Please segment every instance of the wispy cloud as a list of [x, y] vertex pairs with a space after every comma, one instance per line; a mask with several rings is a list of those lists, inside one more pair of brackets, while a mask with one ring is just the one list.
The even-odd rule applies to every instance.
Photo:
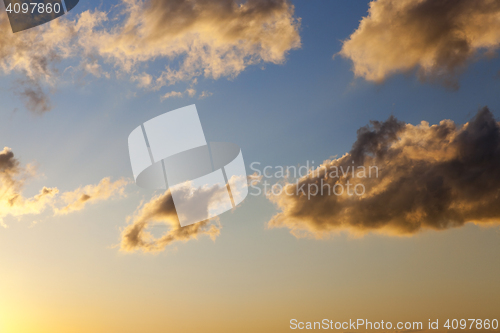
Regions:
[[446, 0], [442, 1], [426, 0], [375, 0], [370, 3], [369, 14], [361, 20], [359, 27], [344, 43], [340, 54], [352, 60], [355, 75], [370, 81], [380, 82], [393, 74], [412, 71], [417, 68], [419, 77], [423, 80], [437, 81], [451, 87], [458, 87], [458, 76], [468, 63], [482, 50], [490, 54], [500, 46], [500, 5], [499, 1], [483, 0], [472, 1], [466, 0]]
[[0, 225], [7, 227], [4, 221], [4, 217], [11, 216], [19, 218], [28, 215], [38, 215], [44, 212], [48, 208], [52, 208], [55, 215], [67, 214], [76, 211], [82, 210], [86, 205], [109, 199], [116, 196], [123, 196], [125, 187], [129, 182], [123, 179], [111, 182], [109, 178], [104, 178], [96, 185], [88, 185], [72, 191], [63, 193], [59, 196], [59, 189], [44, 187], [35, 196], [28, 198], [24, 197], [22, 193], [26, 181], [36, 176], [36, 171], [32, 165], [21, 166], [19, 161], [14, 156], [14, 154], [10, 148], [6, 147], [0, 153]]
[[[154, 197], [148, 202], [140, 206], [134, 216], [130, 217], [131, 223], [122, 231], [121, 251], [132, 251], [141, 250], [144, 252], [156, 252], [164, 250], [167, 246], [179, 241], [184, 242], [195, 239], [202, 235], [208, 235], [213, 241], [220, 233], [221, 227], [217, 219], [207, 220], [183, 227], [180, 226], [172, 195], [169, 189], [164, 193]], [[206, 209], [218, 204], [219, 200], [218, 193], [221, 193], [215, 189], [203, 187], [192, 193], [187, 187], [185, 195], [189, 196], [189, 200], [194, 200], [199, 203], [199, 209]], [[166, 233], [158, 238], [154, 238], [149, 229], [155, 225], [165, 225], [168, 227]]]
[[153, 75], [152, 87], [158, 89], [167, 84], [173, 84], [179, 81], [188, 81], [200, 76], [216, 79], [223, 77], [234, 77], [250, 65], [261, 62], [284, 63], [286, 52], [301, 45], [298, 32], [299, 22], [294, 16], [294, 8], [287, 0], [269, 1], [248, 0], [244, 2], [229, 0], [197, 0], [193, 1], [169, 0], [127, 0], [123, 2], [123, 22], [109, 30], [101, 28], [100, 24], [109, 19], [100, 12], [86, 13], [82, 17], [87, 16], [92, 25], [91, 32], [82, 38], [81, 42], [88, 52], [94, 52], [125, 71], [133, 71], [142, 63], [160, 58], [178, 59], [178, 66], [174, 67], [168, 64], [159, 75]]
[[51, 106], [47, 96], [42, 88], [43, 84], [49, 88], [54, 86], [58, 72], [56, 65], [61, 59], [73, 55], [71, 42], [76, 30], [66, 21], [57, 20], [39, 29], [31, 29], [19, 34], [12, 34], [7, 16], [4, 12], [0, 16], [0, 29], [2, 33], [0, 37], [0, 71], [5, 74], [16, 73], [23, 75], [23, 80], [18, 80], [14, 87], [24, 102], [28, 110], [37, 113], [42, 113], [50, 110]]
[[7, 216], [20, 217], [24, 215], [34, 215], [39, 214], [45, 210], [47, 206], [51, 204], [54, 197], [58, 192], [58, 188], [51, 188], [43, 187], [38, 194], [30, 198], [25, 198], [21, 193], [27, 179], [31, 178], [35, 173], [34, 168], [30, 165], [22, 167], [10, 148], [6, 147], [0, 152], [0, 225], [7, 227], [3, 220]]
[[[188, 87], [186, 95], [191, 96], [190, 90], [197, 81], [197, 77], [216, 79], [223, 77], [234, 78], [248, 66], [264, 62], [282, 64], [289, 50], [300, 47], [300, 38], [298, 32], [300, 20], [294, 17], [294, 6], [286, 0], [249, 0], [242, 2], [231, 0], [196, 0], [192, 1], [140, 0], [122, 0], [117, 8], [122, 10], [113, 14], [97, 10], [83, 12], [74, 21], [63, 17], [19, 34], [11, 33], [6, 15], [0, 15], [0, 27], [4, 32], [0, 38], [0, 70], [6, 74], [21, 73], [26, 79], [21, 81], [26, 87], [17, 93], [24, 99], [26, 107], [33, 112], [42, 113], [50, 110], [51, 104], [46, 94], [55, 88], [59, 78], [58, 63], [64, 59], [72, 62], [72, 68], [98, 77], [119, 78], [128, 77], [142, 89], [158, 90], [165, 86], [184, 81]], [[149, 63], [159, 60], [164, 61], [164, 67], [159, 71], [150, 71]], [[111, 71], [104, 71], [103, 65], [111, 65]]]
[[57, 188], [51, 188], [43, 187], [38, 194], [32, 197], [28, 198], [23, 197], [21, 193], [11, 192], [7, 189], [3, 189], [3, 194], [7, 196], [0, 199], [0, 226], [8, 227], [3, 220], [7, 216], [12, 216], [18, 218], [27, 215], [40, 215], [47, 207], [52, 205], [54, 198], [59, 191]]
[[[267, 223], [270, 228], [282, 227], [289, 228], [295, 236], [328, 237], [332, 232], [346, 231], [356, 234], [374, 232], [395, 235], [411, 235], [426, 229], [442, 230], [463, 225], [468, 222], [483, 223], [500, 222], [500, 207], [498, 203], [500, 195], [500, 127], [486, 106], [467, 124], [460, 126], [449, 120], [430, 126], [426, 121], [416, 126], [401, 122], [393, 117], [384, 122], [375, 121], [358, 131], [358, 137], [350, 152], [339, 159], [328, 160], [297, 183], [287, 183], [286, 193], [270, 197], [281, 211]], [[358, 183], [365, 187], [365, 195], [350, 195], [346, 192], [336, 196], [326, 189], [313, 196], [302, 195], [299, 189], [320, 188], [326, 184], [333, 188], [337, 183], [345, 187], [349, 181], [351, 185], [351, 194]], [[378, 167], [378, 176], [357, 174], [364, 169], [368, 171], [370, 166]], [[341, 167], [349, 172], [332, 177], [331, 172], [334, 167]], [[355, 174], [350, 171], [355, 166]]]
[[18, 84], [14, 85], [14, 90], [16, 95], [18, 95], [23, 102], [26, 108], [27, 109], [36, 114], [42, 114], [52, 109], [52, 104], [48, 95], [43, 90], [39, 81], [37, 80], [32, 80], [27, 79], [18, 81]]
[[97, 185], [87, 185], [70, 192], [64, 192], [61, 196], [61, 200], [64, 202], [65, 206], [59, 209], [54, 207], [55, 214], [60, 215], [64, 215], [76, 211], [82, 210], [87, 205], [107, 200], [112, 197], [121, 196], [125, 196], [125, 186], [130, 182], [122, 178], [112, 183], [109, 177], [105, 177]]
[[191, 88], [189, 88], [184, 91], [185, 92], [172, 91], [165, 94], [160, 98], [161, 100], [162, 101], [169, 98], [175, 97], [179, 98], [184, 96], [187, 95], [190, 97], [192, 97], [196, 94], [196, 90]]

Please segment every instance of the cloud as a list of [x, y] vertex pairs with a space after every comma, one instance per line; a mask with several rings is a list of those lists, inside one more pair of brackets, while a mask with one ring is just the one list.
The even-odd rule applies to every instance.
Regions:
[[213, 95], [213, 93], [208, 91], [202, 91], [202, 92], [199, 96], [199, 97], [197, 98], [202, 99], [209, 97]]
[[[335, 232], [346, 231], [355, 234], [373, 232], [394, 235], [412, 235], [426, 229], [443, 230], [464, 225], [469, 222], [482, 224], [500, 221], [500, 133], [500, 127], [486, 107], [479, 111], [474, 118], [461, 127], [450, 120], [443, 120], [439, 124], [430, 126], [425, 120], [418, 125], [406, 124], [391, 116], [386, 122], [373, 121], [370, 126], [363, 127], [358, 132], [358, 137], [349, 153], [338, 159], [328, 160], [295, 183], [291, 182], [285, 183], [287, 193], [269, 197], [281, 211], [268, 222], [269, 228], [288, 227], [295, 236], [327, 237]], [[348, 195], [346, 190], [349, 181], [351, 194], [355, 187], [360, 195]], [[338, 195], [331, 194], [335, 185]], [[323, 195], [319, 190], [323, 185]], [[339, 175], [332, 174], [336, 169]], [[339, 169], [346, 171], [344, 175]]]
[[13, 73], [21, 74], [22, 78], [14, 87], [17, 93], [23, 100], [27, 109], [35, 113], [42, 113], [50, 110], [51, 106], [47, 95], [43, 90], [42, 86], [54, 87], [58, 74], [57, 65], [62, 59], [75, 55], [71, 42], [75, 34], [75, 30], [67, 20], [55, 20], [48, 24], [16, 34], [12, 33], [6, 13], [1, 13], [0, 18], [0, 29], [2, 33], [0, 37], [0, 71], [7, 75]]
[[362, 77], [369, 81], [381, 82], [392, 74], [408, 72], [418, 68], [418, 76], [423, 80], [437, 81], [453, 87], [458, 87], [457, 78], [469, 62], [481, 51], [491, 54], [500, 46], [500, 2], [493, 0], [445, 0], [441, 1], [429, 0], [376, 0], [371, 2], [368, 15], [362, 19], [357, 29], [343, 44], [340, 54], [353, 61], [353, 70], [356, 76]]
[[129, 184], [129, 181], [122, 179], [112, 182], [109, 177], [105, 177], [96, 185], [87, 185], [70, 192], [66, 192], [61, 195], [61, 199], [66, 205], [60, 209], [55, 208], [54, 210], [56, 215], [64, 215], [76, 211], [80, 211], [88, 204], [92, 204], [100, 201], [104, 201], [116, 196], [124, 196], [125, 186]]
[[129, 182], [123, 179], [113, 182], [108, 178], [104, 178], [96, 185], [88, 185], [69, 192], [65, 192], [58, 196], [59, 192], [57, 188], [49, 188], [44, 186], [34, 197], [25, 198], [22, 193], [25, 183], [37, 175], [36, 171], [32, 165], [21, 166], [19, 160], [14, 157], [14, 154], [10, 148], [6, 147], [0, 152], [0, 226], [7, 227], [4, 221], [5, 217], [10, 216], [18, 218], [28, 215], [38, 215], [44, 212], [48, 208], [52, 208], [54, 215], [60, 215], [82, 210], [87, 204], [91, 204], [109, 199], [116, 196], [123, 196], [125, 187]]
[[58, 61], [70, 54], [71, 50], [69, 42], [76, 32], [67, 25], [68, 21], [62, 20], [56, 20], [50, 23], [35, 29], [31, 29], [19, 34], [15, 34], [11, 33], [7, 15], [4, 14], [0, 16], [0, 26], [3, 32], [0, 36], [0, 68], [7, 74], [16, 70], [25, 73], [27, 77], [34, 80], [38, 78], [44, 78], [50, 81], [55, 69], [53, 65]]
[[176, 97], [182, 97], [183, 95], [183, 93], [182, 92], [172, 91], [163, 95], [161, 98], [162, 101], [169, 98]]
[[[15, 73], [22, 76], [21, 87], [16, 92], [23, 100], [28, 110], [41, 114], [51, 109], [48, 93], [54, 90], [60, 80], [59, 65], [62, 59], [74, 70], [110, 79], [113, 73], [117, 79], [126, 78], [137, 83], [139, 88], [154, 90], [182, 81], [187, 83], [190, 90], [200, 76], [213, 79], [224, 77], [233, 78], [249, 66], [260, 63], [282, 64], [290, 50], [300, 47], [300, 37], [298, 33], [300, 20], [294, 17], [294, 6], [287, 0], [248, 0], [244, 2], [233, 0], [122, 0], [119, 6], [120, 12], [112, 14], [98, 10], [83, 12], [73, 20], [62, 17], [41, 26], [16, 34], [12, 34], [6, 14], [0, 15], [0, 29], [4, 32], [0, 37], [0, 70], [5, 74]], [[110, 64], [114, 72], [104, 71], [104, 64]], [[186, 95], [193, 96], [188, 90]]]
[[26, 180], [34, 175], [34, 170], [32, 166], [21, 167], [19, 162], [14, 156], [14, 154], [10, 148], [6, 147], [0, 153], [0, 226], [7, 227], [3, 220], [7, 216], [20, 217], [24, 215], [28, 215], [39, 214], [44, 211], [47, 206], [51, 204], [54, 197], [58, 192], [58, 188], [51, 188], [43, 187], [38, 194], [30, 198], [26, 198], [22, 196], [21, 192]]
[[52, 109], [50, 98], [48, 96], [43, 90], [39, 82], [32, 80], [22, 80], [20, 84], [16, 88], [16, 93], [21, 99], [23, 101], [26, 108], [36, 114], [42, 114]]
[[13, 181], [13, 177], [20, 172], [19, 164], [18, 160], [14, 158], [14, 155], [12, 151], [9, 147], [5, 147], [0, 153], [0, 176], [3, 182], [6, 178], [10, 185]]
[[[207, 220], [183, 227], [180, 226], [170, 189], [164, 193], [156, 196], [148, 202], [140, 206], [135, 214], [131, 218], [131, 223], [122, 231], [121, 250], [131, 252], [137, 250], [141, 250], [144, 252], [156, 252], [161, 251], [173, 243], [180, 241], [185, 242], [191, 240], [196, 239], [201, 235], [208, 235], [213, 241], [219, 235], [221, 226], [216, 219]], [[218, 188], [212, 188], [202, 187], [191, 192], [187, 186], [185, 196], [189, 196], [189, 202], [196, 201], [200, 209], [213, 208], [218, 205], [220, 199], [218, 195]], [[168, 231], [162, 236], [158, 238], [154, 238], [150, 231], [150, 227], [163, 223], [168, 227]], [[192, 211], [193, 216], [205, 215], [207, 213]]]
[[283, 63], [288, 50], [300, 47], [299, 20], [293, 17], [294, 7], [286, 0], [248, 0], [243, 2], [231, 0], [195, 0], [191, 1], [173, 0], [124, 0], [123, 22], [111, 29], [99, 29], [108, 18], [99, 13], [83, 13], [81, 20], [86, 16], [92, 33], [83, 35], [80, 43], [90, 52], [95, 52], [109, 62], [128, 72], [133, 70], [137, 65], [160, 58], [177, 59], [178, 66], [167, 65], [163, 71], [153, 80], [142, 80], [141, 85], [149, 84], [155, 89], [181, 81], [188, 81], [200, 76], [216, 79], [223, 77], [234, 77], [250, 65], [262, 62]]
[[191, 88], [189, 88], [184, 91], [185, 92], [172, 91], [165, 94], [159, 99], [162, 101], [163, 101], [166, 99], [174, 97], [179, 98], [184, 96], [187, 95], [190, 97], [192, 97], [196, 94], [196, 90]]

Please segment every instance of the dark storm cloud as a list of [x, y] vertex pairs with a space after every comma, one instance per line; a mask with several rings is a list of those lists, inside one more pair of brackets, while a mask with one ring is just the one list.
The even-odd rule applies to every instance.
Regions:
[[[287, 227], [297, 236], [307, 234], [319, 237], [328, 236], [331, 232], [344, 230], [361, 234], [372, 231], [390, 234], [409, 235], [425, 229], [443, 230], [464, 225], [468, 222], [483, 223], [500, 221], [500, 127], [489, 110], [485, 106], [466, 125], [458, 126], [450, 120], [443, 120], [439, 124], [430, 126], [426, 121], [416, 126], [403, 123], [392, 117], [384, 122], [374, 122], [358, 131], [358, 137], [351, 151], [339, 159], [325, 161], [321, 167], [295, 183], [288, 183], [288, 192], [295, 195], [282, 194], [271, 198], [281, 210], [269, 223], [269, 227]], [[363, 195], [328, 195], [325, 189], [324, 195], [307, 196], [295, 191], [301, 184], [307, 189], [310, 184], [346, 185], [348, 181], [352, 184], [363, 184], [365, 191]], [[338, 178], [328, 176], [328, 172], [335, 167], [348, 168], [356, 165], [355, 174], [349, 173]], [[378, 178], [373, 172], [372, 177], [358, 177], [358, 172], [363, 166], [367, 171], [370, 166], [378, 167]]]

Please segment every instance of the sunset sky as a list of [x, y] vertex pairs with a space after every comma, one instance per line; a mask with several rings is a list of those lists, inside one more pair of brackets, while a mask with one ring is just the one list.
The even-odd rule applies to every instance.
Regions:
[[[500, 204], [500, 58], [500, 3], [494, 0], [377, 0], [371, 1], [201, 0], [82, 0], [71, 12], [47, 24], [13, 34], [3, 4], [0, 16], [0, 99], [0, 333], [51, 332], [289, 332], [291, 319], [306, 321], [365, 319], [376, 321], [421, 321], [469, 318], [500, 319]], [[236, 208], [190, 229], [181, 229], [176, 220], [169, 218], [168, 192], [143, 189], [134, 184], [126, 139], [133, 129], [155, 116], [195, 103], [207, 141], [237, 143], [241, 148], [249, 176], [251, 163], [259, 162], [261, 166], [301, 166], [378, 165], [380, 178], [363, 180], [368, 192], [362, 197], [319, 196], [309, 200], [299, 196], [249, 196]], [[142, 228], [137, 239], [129, 233], [143, 221], [154, 240]], [[318, 182], [321, 176], [297, 180], [305, 184]], [[275, 180], [292, 186], [292, 180]]]

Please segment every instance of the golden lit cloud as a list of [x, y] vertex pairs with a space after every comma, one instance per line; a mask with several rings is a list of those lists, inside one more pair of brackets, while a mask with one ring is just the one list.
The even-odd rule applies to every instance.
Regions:
[[[33, 197], [27, 198], [22, 195], [22, 191], [26, 181], [37, 175], [34, 169], [31, 165], [22, 167], [10, 148], [6, 147], [0, 153], [0, 225], [6, 227], [4, 220], [5, 217], [10, 216], [19, 218], [26, 215], [39, 215], [48, 207], [53, 209], [55, 215], [59, 215], [81, 210], [87, 205], [106, 200], [116, 196], [123, 196], [125, 187], [129, 182], [123, 179], [113, 182], [108, 178], [104, 178], [96, 185], [88, 185], [73, 191], [64, 193], [58, 198], [59, 189], [55, 188], [50, 188], [44, 187]], [[63, 205], [62, 209], [57, 207]]]
[[[122, 232], [121, 250], [128, 251], [142, 250], [144, 252], [155, 252], [164, 250], [167, 246], [179, 241], [185, 242], [193, 239], [197, 239], [199, 235], [208, 235], [213, 241], [220, 233], [220, 224], [214, 219], [204, 221], [181, 227], [179, 222], [171, 193], [168, 189], [165, 193], [154, 197], [148, 202], [140, 206], [134, 216], [131, 217], [131, 222]], [[199, 207], [209, 207], [218, 204], [220, 198], [216, 194], [220, 192], [209, 188], [201, 188], [190, 194], [190, 199], [200, 203]], [[158, 238], [154, 238], [150, 231], [151, 227], [165, 224], [169, 228], [165, 234]]]
[[0, 29], [2, 33], [0, 37], [0, 71], [4, 74], [9, 74], [13, 72], [22, 74], [24, 78], [18, 81], [15, 87], [16, 94], [20, 96], [28, 110], [37, 113], [41, 113], [51, 110], [51, 105], [49, 99], [42, 89], [42, 85], [46, 85], [50, 88], [54, 86], [57, 76], [56, 64], [62, 59], [74, 55], [71, 42], [76, 30], [65, 20], [56, 20], [37, 28], [28, 30], [18, 34], [12, 33], [6, 13], [0, 13]]
[[457, 76], [479, 51], [485, 51], [490, 54], [500, 46], [500, 2], [493, 0], [447, 0], [443, 1], [425, 0], [375, 0], [370, 3], [369, 14], [361, 20], [358, 28], [344, 43], [340, 54], [352, 60], [355, 75], [370, 81], [380, 82], [393, 74], [412, 71], [417, 68], [419, 77], [424, 80], [435, 80], [448, 85], [457, 87]]
[[58, 188], [49, 188], [45, 187], [36, 195], [30, 198], [26, 198], [22, 196], [21, 192], [26, 180], [35, 174], [33, 167], [29, 165], [25, 167], [21, 167], [19, 161], [15, 158], [11, 148], [5, 147], [0, 153], [0, 225], [7, 227], [3, 220], [7, 216], [20, 217], [24, 215], [33, 215], [40, 214], [47, 206], [51, 204], [55, 196], [58, 192]]
[[100, 12], [82, 14], [78, 25], [91, 33], [82, 34], [80, 42], [89, 53], [96, 53], [125, 71], [132, 72], [139, 64], [160, 58], [177, 59], [180, 64], [176, 67], [167, 65], [162, 73], [153, 77], [148, 73], [140, 75], [140, 85], [158, 89], [163, 86], [181, 81], [189, 81], [199, 76], [217, 79], [221, 77], [234, 77], [250, 65], [262, 62], [283, 63], [287, 52], [292, 49], [300, 47], [299, 22], [294, 16], [294, 7], [287, 0], [269, 1], [248, 0], [243, 2], [231, 0], [195, 0], [191, 1], [171, 0], [124, 0], [124, 21], [112, 29], [100, 29], [101, 24], [109, 19]]
[[357, 140], [349, 153], [338, 159], [326, 161], [297, 182], [285, 182], [285, 190], [270, 198], [280, 210], [268, 223], [270, 228], [287, 227], [296, 236], [328, 237], [332, 232], [345, 231], [355, 234], [373, 232], [396, 235], [411, 235], [426, 229], [442, 230], [463, 225], [468, 222], [479, 223], [500, 222], [500, 138], [500, 127], [486, 106], [467, 124], [460, 126], [449, 120], [444, 120], [435, 126], [424, 122], [416, 126], [398, 121], [392, 116], [385, 122], [375, 121], [359, 130]]
[[[189, 88], [182, 92], [172, 91], [165, 94], [161, 97], [161, 99], [162, 101], [168, 98], [178, 97], [182, 97], [185, 95], [192, 97], [196, 94], [196, 90], [191, 88]], [[200, 94], [200, 98], [202, 98], [202, 97]]]
[[89, 185], [82, 187], [70, 192], [66, 192], [61, 195], [61, 200], [67, 205], [60, 209], [54, 208], [55, 213], [61, 215], [81, 210], [88, 204], [92, 204], [100, 201], [104, 201], [116, 196], [124, 196], [125, 186], [129, 183], [126, 179], [121, 179], [111, 183], [110, 177], [105, 177], [96, 185]]
[[[200, 76], [215, 79], [223, 77], [235, 77], [247, 67], [254, 64], [267, 63], [282, 64], [289, 50], [300, 47], [299, 19], [295, 18], [293, 5], [288, 0], [248, 0], [244, 2], [232, 0], [195, 0], [191, 1], [141, 0], [123, 0], [117, 8], [121, 9], [118, 15], [96, 10], [82, 12], [74, 21], [62, 17], [41, 26], [16, 34], [12, 34], [6, 14], [0, 15], [0, 27], [4, 32], [0, 37], [0, 69], [4, 74], [19, 73], [25, 77], [19, 81], [15, 91], [22, 99], [29, 110], [40, 114], [53, 108], [45, 90], [54, 91], [61, 71], [57, 64], [65, 58], [70, 62], [72, 71], [79, 71], [101, 77], [129, 78], [141, 88], [157, 90], [165, 86], [181, 81], [188, 83], [189, 87], [184, 93], [172, 92], [164, 94], [163, 98], [178, 96], [194, 96], [196, 92], [192, 87]], [[165, 64], [162, 69], [148, 73], [149, 63], [162, 59]], [[111, 65], [114, 73], [102, 69], [105, 64]], [[200, 97], [206, 97], [209, 93], [202, 93]]]

